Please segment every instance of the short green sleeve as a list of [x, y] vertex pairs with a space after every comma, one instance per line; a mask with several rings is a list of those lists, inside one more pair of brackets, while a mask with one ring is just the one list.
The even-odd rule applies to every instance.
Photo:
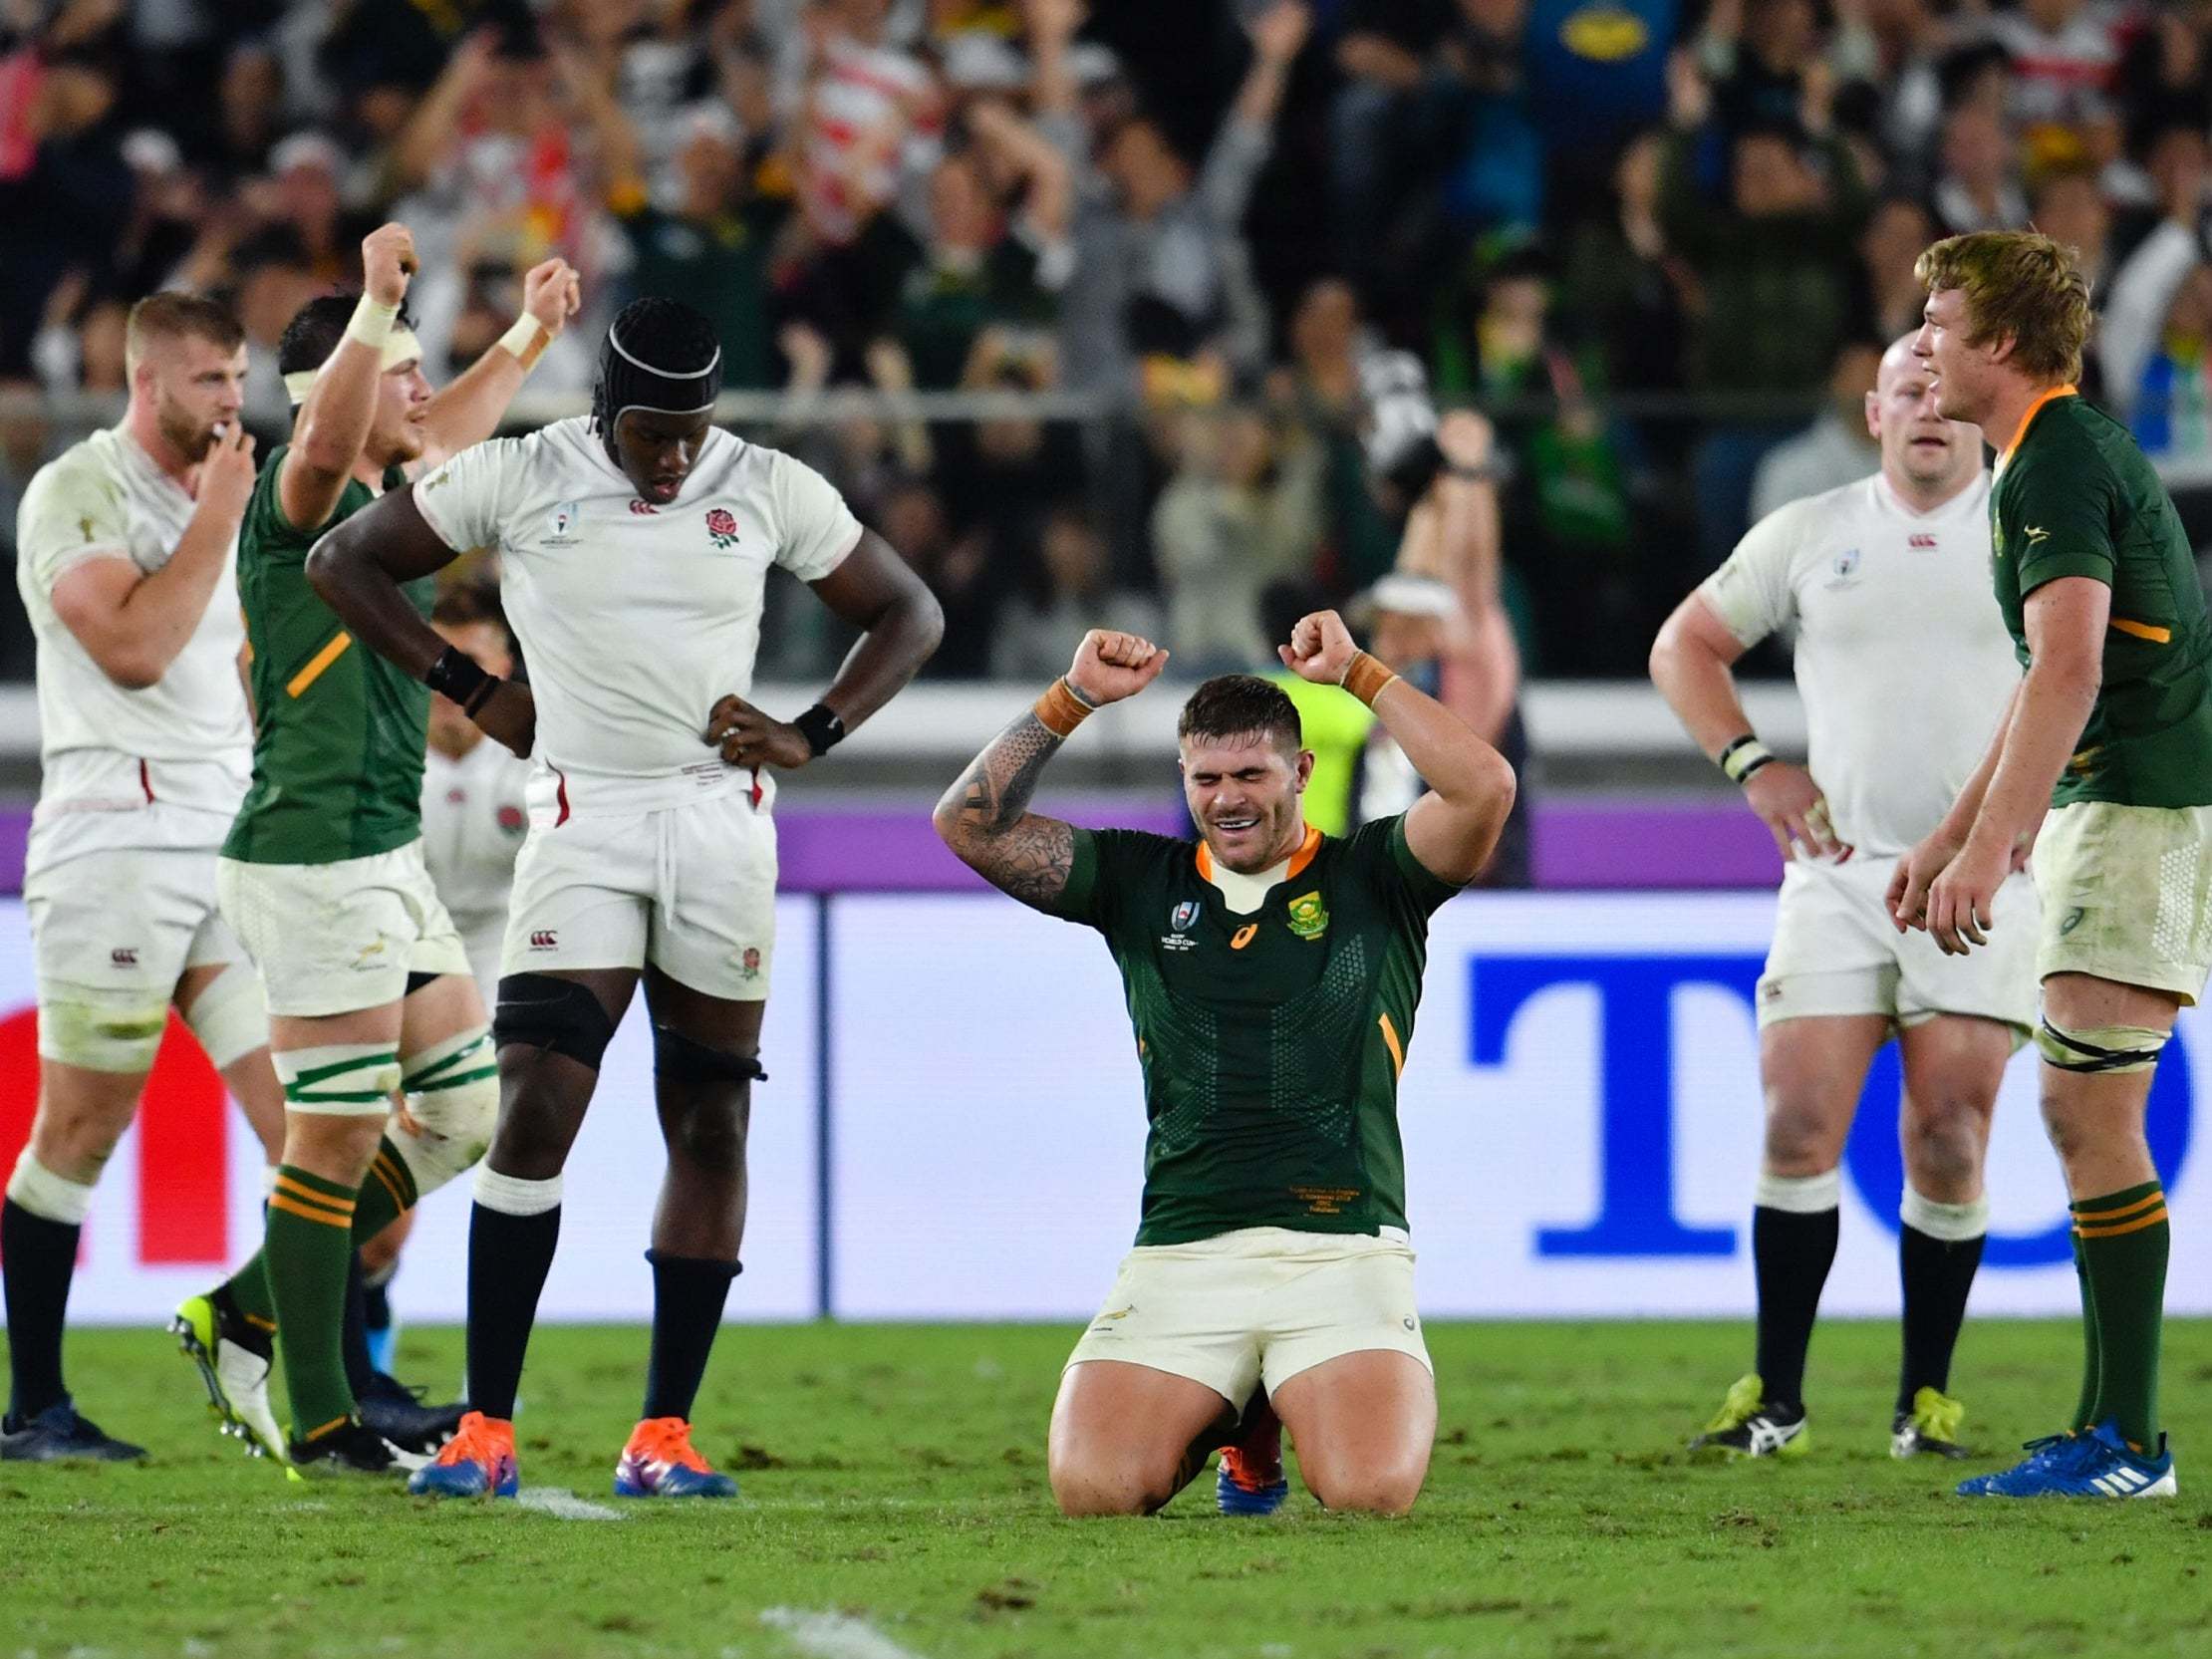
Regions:
[[1079, 827], [1073, 830], [1073, 851], [1069, 878], [1058, 897], [1044, 908], [1051, 914], [1072, 922], [1093, 924], [1095, 915], [1094, 900], [1099, 888], [1100, 864], [1096, 833]]
[[1410, 848], [1405, 832], [1405, 813], [1361, 825], [1346, 842], [1346, 857], [1378, 888], [1413, 905], [1423, 915], [1431, 914], [1463, 889], [1447, 881], [1425, 868]]
[[2064, 456], [2078, 463], [2063, 466], [2050, 464], [2061, 456], [2038, 454], [2033, 469], [2009, 480], [2001, 554], [2017, 560], [2019, 591], [2023, 598], [2047, 582], [2081, 575], [2112, 586], [2117, 561], [2110, 528], [2113, 479], [2102, 458], [2070, 445]]

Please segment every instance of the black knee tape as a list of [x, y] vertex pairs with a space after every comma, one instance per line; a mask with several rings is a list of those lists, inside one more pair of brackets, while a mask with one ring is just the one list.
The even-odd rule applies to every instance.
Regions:
[[706, 1046], [665, 1025], [654, 1025], [656, 1075], [677, 1082], [747, 1082], [767, 1079], [756, 1055], [735, 1055]]
[[556, 1051], [597, 1071], [616, 1028], [597, 996], [583, 983], [547, 974], [525, 973], [505, 976], [499, 981], [498, 1003], [493, 1022], [494, 1043], [500, 1048], [512, 1043]]
[[410, 970], [407, 976], [404, 995], [409, 997], [433, 982], [442, 975], [435, 973], [414, 970]]

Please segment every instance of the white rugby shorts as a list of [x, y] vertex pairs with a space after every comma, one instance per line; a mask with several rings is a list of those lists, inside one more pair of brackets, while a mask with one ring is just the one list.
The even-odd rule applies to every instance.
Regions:
[[419, 839], [386, 853], [322, 864], [273, 864], [221, 859], [218, 880], [222, 914], [243, 942], [261, 973], [271, 1014], [310, 1018], [377, 1007], [403, 999], [410, 973], [468, 974], [470, 966], [461, 941], [427, 873]]
[[2012, 876], [1997, 893], [1989, 943], [1964, 957], [1946, 957], [1926, 931], [1896, 932], [1884, 901], [1896, 858], [1860, 855], [1843, 864], [1798, 859], [1789, 862], [1781, 888], [1775, 936], [1756, 995], [1760, 1026], [1798, 1017], [1880, 1014], [1902, 1027], [1916, 1026], [1940, 1014], [1980, 1015], [2032, 1032], [2037, 1008], [2036, 955], [2040, 915], [2035, 888], [2025, 873]]
[[103, 1004], [142, 1001], [148, 1009], [168, 1004], [186, 968], [246, 961], [246, 952], [217, 909], [217, 852], [205, 849], [110, 849], [93, 851], [26, 873], [24, 889], [41, 1009], [72, 1000], [71, 991], [92, 991]]
[[1414, 1254], [1403, 1234], [1331, 1235], [1261, 1226], [1181, 1244], [1138, 1246], [1125, 1255], [1107, 1299], [1066, 1362], [1122, 1361], [1198, 1380], [1240, 1410], [1260, 1382], [1271, 1392], [1302, 1371], [1349, 1353], [1374, 1350], [1404, 1351], [1434, 1371], [1423, 1339], [1414, 1294]]
[[774, 948], [777, 853], [773, 817], [744, 787], [644, 810], [608, 810], [566, 814], [533, 795], [532, 824], [516, 863], [500, 967], [502, 975], [548, 970], [655, 967], [692, 990], [731, 1000], [761, 1000], [769, 993]]

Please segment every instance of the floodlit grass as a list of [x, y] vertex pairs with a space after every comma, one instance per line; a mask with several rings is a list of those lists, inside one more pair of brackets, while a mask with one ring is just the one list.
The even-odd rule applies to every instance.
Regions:
[[[71, 1337], [72, 1382], [91, 1416], [154, 1450], [143, 1468], [0, 1466], [0, 1657], [246, 1656], [744, 1655], [746, 1659], [951, 1659], [981, 1655], [1420, 1659], [1433, 1655], [2057, 1656], [2212, 1653], [2212, 1324], [2170, 1326], [2164, 1377], [2184, 1496], [2170, 1503], [1998, 1505], [1949, 1497], [1958, 1474], [1993, 1467], [2072, 1405], [2079, 1361], [2072, 1323], [1972, 1324], [1954, 1382], [1985, 1458], [1967, 1466], [1892, 1463], [1885, 1454], [1896, 1332], [1885, 1324], [1831, 1324], [1816, 1335], [1810, 1383], [1816, 1450], [1803, 1462], [1713, 1468], [1686, 1464], [1679, 1451], [1746, 1363], [1748, 1330], [1708, 1324], [1435, 1325], [1428, 1331], [1440, 1372], [1443, 1428], [1427, 1495], [1408, 1521], [1327, 1516], [1299, 1491], [1274, 1520], [1230, 1521], [1212, 1514], [1211, 1474], [1153, 1521], [1066, 1522], [1053, 1512], [1043, 1478], [1043, 1424], [1072, 1327], [729, 1327], [698, 1413], [700, 1448], [744, 1483], [734, 1505], [622, 1505], [607, 1496], [612, 1466], [639, 1400], [642, 1330], [554, 1328], [538, 1334], [518, 1429], [525, 1489], [565, 1491], [625, 1520], [572, 1519], [510, 1505], [437, 1505], [378, 1484], [294, 1484], [211, 1433], [190, 1367], [154, 1332], [93, 1331]], [[457, 1331], [409, 1331], [400, 1368], [416, 1381], [458, 1374]]]

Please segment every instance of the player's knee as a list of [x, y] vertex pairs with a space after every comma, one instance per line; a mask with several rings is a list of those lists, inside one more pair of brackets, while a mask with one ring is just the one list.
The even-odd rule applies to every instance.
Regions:
[[44, 1058], [85, 1070], [142, 1079], [151, 1069], [167, 1022], [167, 1001], [142, 990], [112, 990], [89, 986], [43, 985], [39, 997], [38, 1050]]
[[1416, 1504], [1424, 1483], [1421, 1474], [1412, 1471], [1367, 1471], [1326, 1483], [1309, 1483], [1317, 1501], [1332, 1512], [1376, 1515], [1390, 1517], [1406, 1515]]
[[545, 1093], [526, 1091], [518, 1093], [501, 1108], [487, 1159], [478, 1165], [479, 1170], [495, 1165], [516, 1177], [541, 1180], [559, 1176], [582, 1108]]
[[1301, 1462], [1301, 1472], [1309, 1490], [1323, 1507], [1336, 1512], [1398, 1516], [1410, 1511], [1420, 1495], [1426, 1479], [1428, 1459], [1425, 1449], [1409, 1446], [1395, 1452], [1363, 1453], [1356, 1463], [1326, 1454]]
[[1774, 1173], [1792, 1176], [1810, 1176], [1834, 1168], [1839, 1160], [1843, 1133], [1839, 1133], [1831, 1117], [1816, 1103], [1779, 1092], [1770, 1096], [1764, 1139], [1765, 1164]]
[[489, 1029], [479, 1024], [450, 1036], [406, 1059], [403, 1085], [407, 1112], [396, 1122], [393, 1138], [415, 1181], [417, 1197], [425, 1197], [477, 1163], [489, 1146], [499, 1118], [499, 1084]]
[[734, 1098], [719, 1098], [695, 1102], [666, 1116], [670, 1154], [696, 1170], [733, 1175], [743, 1171], [749, 1119], [749, 1104], [742, 1094]]
[[1078, 1455], [1054, 1454], [1047, 1470], [1055, 1502], [1063, 1515], [1071, 1518], [1148, 1515], [1163, 1507], [1174, 1495], [1173, 1472], [1155, 1467], [1135, 1450], [1103, 1449]]
[[1931, 1196], [1949, 1197], [1952, 1193], [1978, 1190], [1984, 1161], [1993, 1101], [1971, 1095], [1937, 1093], [1930, 1102], [1912, 1101], [1905, 1112], [1900, 1134], [1906, 1172], [1916, 1185]]
[[220, 1072], [270, 1042], [269, 1018], [260, 978], [248, 962], [230, 962], [199, 992], [182, 1015], [211, 1064]]
[[560, 1054], [596, 1072], [615, 1033], [615, 1023], [595, 992], [579, 981], [550, 974], [510, 974], [501, 978], [493, 1027], [494, 1042], [500, 1051], [514, 1045]]

